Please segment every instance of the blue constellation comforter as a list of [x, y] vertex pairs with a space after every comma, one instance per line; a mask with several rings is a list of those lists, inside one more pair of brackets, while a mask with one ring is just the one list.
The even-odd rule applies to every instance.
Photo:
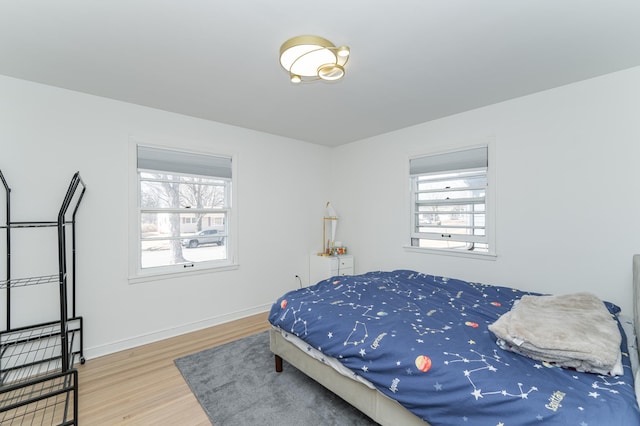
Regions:
[[[529, 293], [505, 287], [492, 286], [428, 275], [406, 270], [397, 270], [392, 272], [372, 272], [362, 275], [334, 277], [309, 287], [289, 292], [277, 300], [272, 307], [269, 320], [273, 325], [304, 340], [312, 347], [338, 360], [350, 370], [371, 382], [379, 391], [396, 400], [413, 413], [433, 425], [486, 425], [517, 426], [547, 424], [588, 426], [617, 425], [640, 425], [640, 413], [635, 397], [632, 374], [624, 335], [622, 344], [624, 375], [615, 377], [585, 373], [560, 368], [500, 349], [487, 327], [510, 309], [515, 301]], [[605, 303], [612, 314], [620, 310], [614, 304]]]

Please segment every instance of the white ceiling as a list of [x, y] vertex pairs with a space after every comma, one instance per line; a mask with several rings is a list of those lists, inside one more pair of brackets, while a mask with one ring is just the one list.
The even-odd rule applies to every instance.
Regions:
[[[0, 74], [329, 146], [335, 146], [524, 95], [640, 65], [640, 0], [325, 0], [316, 2], [281, 0], [0, 0]], [[337, 45], [349, 45], [352, 53], [343, 81], [292, 86], [278, 60], [279, 46], [290, 37], [307, 34], [323, 36]]]

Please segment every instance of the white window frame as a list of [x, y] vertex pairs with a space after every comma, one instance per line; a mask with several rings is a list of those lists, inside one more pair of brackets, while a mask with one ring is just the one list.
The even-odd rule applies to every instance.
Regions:
[[[495, 231], [495, 218], [496, 170], [494, 158], [494, 152], [495, 148], [493, 140], [481, 144], [446, 150], [435, 150], [432, 152], [423, 153], [410, 156], [407, 162], [407, 172], [409, 184], [408, 198], [409, 228], [406, 250], [413, 252], [476, 258], [489, 260], [493, 260], [497, 257]], [[466, 250], [458, 248], [435, 248], [419, 247], [411, 245], [411, 239], [416, 237], [416, 225], [415, 221], [416, 215], [416, 208], [414, 186], [414, 177], [411, 176], [410, 165], [411, 161], [422, 158], [439, 156], [463, 151], [472, 150], [484, 147], [487, 149], [487, 186], [485, 196], [485, 237], [479, 239], [476, 237], [469, 237], [468, 241], [476, 241], [480, 240], [488, 245], [488, 251], [478, 251]]]
[[[186, 147], [177, 147], [144, 142], [134, 138], [130, 138], [129, 147], [129, 237], [129, 283], [132, 284], [191, 275], [238, 269], [237, 238], [238, 232], [237, 219], [238, 215], [236, 206], [237, 190], [236, 182], [237, 176], [237, 155], [218, 152], [208, 152], [201, 149]], [[149, 268], [141, 268], [141, 243], [140, 216], [142, 212], [139, 200], [140, 196], [139, 192], [140, 184], [137, 162], [139, 145], [154, 148], [177, 151], [193, 154], [227, 157], [231, 158], [231, 181], [228, 188], [230, 192], [228, 205], [225, 209], [228, 221], [226, 229], [225, 244], [227, 248], [227, 259], [201, 262], [196, 262], [186, 268], [182, 265], [171, 265]]]

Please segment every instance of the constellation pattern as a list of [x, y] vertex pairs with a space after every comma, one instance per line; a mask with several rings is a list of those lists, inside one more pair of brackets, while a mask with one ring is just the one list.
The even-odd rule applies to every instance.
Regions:
[[421, 336], [429, 334], [441, 333], [445, 333], [446, 331], [451, 329], [451, 326], [445, 325], [440, 328], [431, 328], [423, 324], [419, 324], [411, 323], [412, 328], [414, 332]]
[[449, 361], [445, 361], [445, 365], [460, 363], [475, 365], [479, 365], [475, 368], [465, 368], [462, 373], [466, 377], [473, 389], [471, 393], [477, 400], [489, 395], [499, 395], [507, 397], [516, 397], [526, 399], [531, 392], [539, 390], [533, 385], [527, 392], [523, 392], [522, 383], [517, 383], [519, 393], [512, 393], [504, 389], [484, 391], [477, 386], [473, 379], [473, 374], [482, 371], [488, 371], [494, 373], [498, 371], [496, 364], [501, 364], [508, 367], [510, 365], [502, 360], [495, 349], [492, 356], [487, 356], [474, 350], [469, 351], [475, 358], [468, 357], [455, 353], [444, 352], [444, 355], [448, 355], [456, 358]]
[[300, 302], [297, 308], [291, 307], [286, 308], [282, 313], [280, 318], [282, 321], [286, 320], [288, 314], [290, 314], [295, 318], [291, 322], [291, 327], [288, 331], [298, 336], [299, 337], [308, 335], [307, 320], [303, 313], [311, 310], [306, 306], [311, 303], [313, 304], [321, 302], [323, 300], [317, 300], [312, 302], [306, 302], [304, 301]]
[[357, 312], [361, 312], [361, 316], [375, 319], [379, 319], [379, 316], [371, 315], [368, 314], [373, 310], [373, 305], [370, 305], [366, 306], [353, 303], [341, 303], [340, 306], [347, 306], [351, 308], [355, 311]]
[[339, 288], [340, 290], [344, 287], [347, 287], [346, 288], [342, 293], [345, 297], [349, 298], [353, 297], [357, 297], [358, 301], [361, 297], [362, 295], [358, 290], [357, 292], [358, 283], [349, 283], [345, 284], [341, 284]]
[[591, 386], [594, 390], [595, 389], [614, 394], [618, 394], [620, 392], [612, 387], [616, 386], [626, 386], [627, 384], [624, 380], [619, 380], [611, 381], [611, 377], [600, 375], [597, 376], [601, 379], [598, 381], [594, 381]]
[[[601, 376], [558, 368], [499, 348], [495, 337], [486, 327], [506, 312], [525, 294], [533, 294], [505, 287], [492, 286], [423, 274], [413, 271], [398, 270], [390, 272], [377, 272], [323, 281], [314, 286], [289, 292], [275, 302], [268, 318], [273, 325], [303, 338], [306, 344], [339, 361], [356, 376], [368, 380], [381, 392], [395, 399], [431, 424], [506, 425], [547, 423], [558, 424], [640, 424], [640, 411], [635, 400], [629, 356], [623, 357], [625, 375], [616, 377]], [[510, 407], [508, 422], [500, 416], [501, 408]], [[438, 410], [429, 409], [429, 404], [445, 408]]]
[[367, 327], [365, 323], [358, 321], [356, 321], [351, 331], [346, 339], [343, 344], [345, 346], [349, 345], [358, 346], [356, 345], [364, 344], [369, 335], [368, 334]]

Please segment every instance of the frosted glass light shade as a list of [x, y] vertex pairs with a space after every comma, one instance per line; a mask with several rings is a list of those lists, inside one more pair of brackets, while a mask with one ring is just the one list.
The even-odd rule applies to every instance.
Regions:
[[344, 76], [344, 66], [348, 60], [350, 53], [349, 47], [344, 46], [338, 47], [334, 46], [331, 42], [321, 37], [315, 36], [298, 36], [288, 40], [280, 47], [280, 62], [283, 68], [289, 72], [291, 81], [296, 83], [321, 79], [329, 81], [338, 80]]

